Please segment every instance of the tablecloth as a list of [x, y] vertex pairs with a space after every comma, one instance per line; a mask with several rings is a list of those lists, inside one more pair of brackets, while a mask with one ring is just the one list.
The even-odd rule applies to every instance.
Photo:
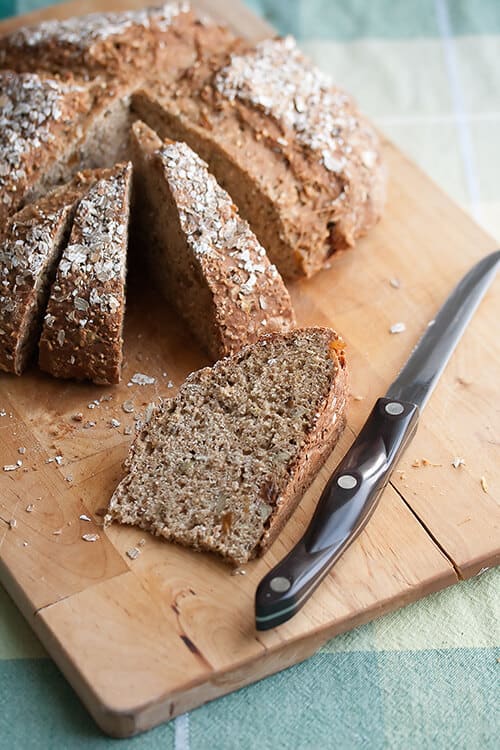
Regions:
[[[492, 570], [332, 640], [307, 662], [209, 704], [135, 739], [116, 741], [103, 736], [6, 595], [0, 588], [0, 750], [99, 749], [114, 746], [124, 750], [234, 750], [291, 748], [312, 750], [378, 748], [497, 749], [500, 735], [499, 701], [500, 623], [499, 570]], [[296, 34], [303, 49], [341, 84], [354, 93], [362, 108], [456, 200], [493, 234], [500, 238], [500, 0], [247, 0], [248, 4], [271, 21], [280, 32]], [[41, 0], [0, 0], [0, 17], [48, 5]]]

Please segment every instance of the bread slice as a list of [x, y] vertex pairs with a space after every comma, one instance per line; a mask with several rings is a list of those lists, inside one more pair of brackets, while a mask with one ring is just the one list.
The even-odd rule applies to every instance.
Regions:
[[259, 554], [273, 542], [342, 432], [347, 390], [347, 374], [342, 342], [332, 330], [321, 328], [296, 329], [284, 335], [271, 334], [244, 348], [240, 353], [190, 375], [174, 399], [164, 402], [133, 443], [126, 464], [128, 472], [112, 495], [106, 520], [138, 526], [164, 538], [201, 550], [216, 552], [232, 563], [240, 564]]
[[301, 54], [291, 38], [262, 41], [254, 47], [242, 42], [201, 60], [198, 65], [171, 83], [160, 80], [133, 94], [132, 105], [135, 112], [161, 136], [185, 141], [204, 159], [222, 187], [226, 189], [284, 277], [311, 276], [337, 251], [353, 246], [356, 240], [376, 223], [383, 208], [385, 180], [378, 137], [372, 126], [360, 115], [351, 97], [338, 89]]
[[35, 350], [41, 331], [43, 317], [51, 285], [62, 250], [69, 236], [71, 223], [77, 202], [93, 182], [105, 175], [106, 170], [95, 170], [76, 174], [70, 184], [56, 189], [11, 217], [1, 235], [0, 244], [0, 277], [2, 281], [0, 289], [0, 369], [20, 375], [29, 363]]
[[191, 11], [188, 2], [170, 2], [154, 7], [121, 12], [94, 13], [62, 20], [52, 20], [19, 29], [0, 38], [0, 67], [18, 71], [44, 70], [53, 74], [64, 74], [70, 72], [89, 80], [99, 76], [109, 79], [127, 79], [155, 68], [168, 76], [171, 70], [192, 65], [201, 46], [216, 49], [222, 37], [232, 36], [229, 30], [196, 15]]
[[57, 377], [93, 380], [97, 384], [117, 383], [120, 379], [122, 356], [122, 335], [125, 301], [125, 285], [130, 193], [132, 168], [130, 162], [116, 166], [106, 178], [100, 180], [93, 185], [79, 203], [68, 244], [63, 253], [51, 291], [40, 342], [39, 362], [42, 369]]
[[132, 147], [138, 195], [144, 197], [141, 206], [142, 219], [151, 268], [167, 299], [176, 307], [191, 329], [214, 360], [236, 352], [245, 344], [254, 342], [266, 331], [284, 332], [294, 325], [294, 315], [289, 295], [275, 266], [270, 263], [265, 252], [229, 197], [208, 171], [207, 166], [184, 142], [162, 142], [145, 124], [138, 122], [133, 125]]

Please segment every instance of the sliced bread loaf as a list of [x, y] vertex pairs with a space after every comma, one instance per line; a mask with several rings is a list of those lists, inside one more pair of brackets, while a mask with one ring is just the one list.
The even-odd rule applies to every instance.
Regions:
[[342, 343], [332, 330], [318, 328], [295, 330], [284, 335], [272, 334], [243, 349], [240, 353], [190, 375], [174, 399], [164, 402], [133, 443], [126, 465], [128, 472], [111, 497], [107, 519], [138, 526], [164, 538], [201, 550], [217, 552], [231, 562], [240, 564], [261, 553], [276, 537], [342, 432], [347, 389], [346, 367]]
[[102, 384], [119, 383], [122, 360], [122, 334], [125, 300], [125, 284], [131, 174], [131, 163], [118, 165], [90, 188], [78, 205], [68, 245], [64, 250], [51, 291], [40, 342], [40, 368], [57, 377], [87, 379]]
[[218, 181], [229, 193], [284, 277], [311, 276], [333, 253], [350, 246], [378, 220], [383, 206], [385, 183], [378, 138], [373, 128], [360, 114], [350, 96], [338, 89], [301, 54], [291, 38], [262, 41], [255, 48], [241, 42], [205, 58], [171, 84], [160, 80], [133, 94], [132, 105], [139, 116], [162, 136], [185, 141], [206, 161]]
[[142, 222], [152, 270], [166, 297], [177, 309], [214, 360], [236, 352], [244, 345], [255, 341], [266, 331], [287, 331], [295, 322], [289, 295], [275, 266], [270, 263], [265, 251], [238, 212], [231, 199], [208, 171], [207, 166], [184, 142], [162, 142], [145, 124], [138, 122], [133, 125], [132, 147], [138, 195], [143, 197], [141, 204]]
[[68, 237], [76, 203], [93, 182], [106, 175], [106, 170], [96, 170], [76, 174], [70, 184], [56, 189], [11, 217], [1, 235], [0, 244], [0, 369], [20, 375], [29, 362], [37, 345], [41, 330], [43, 316], [48, 298], [50, 285], [54, 279], [57, 264]]

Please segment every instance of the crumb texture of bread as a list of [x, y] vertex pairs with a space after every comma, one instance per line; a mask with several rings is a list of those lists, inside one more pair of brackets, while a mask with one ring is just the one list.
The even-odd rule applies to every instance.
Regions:
[[87, 379], [99, 384], [117, 383], [120, 379], [122, 356], [122, 335], [125, 301], [126, 262], [132, 166], [127, 163], [117, 166], [92, 185], [78, 204], [68, 245], [64, 249], [51, 290], [40, 341], [39, 363], [42, 369], [57, 377]]
[[174, 399], [164, 402], [133, 443], [126, 464], [128, 472], [111, 498], [107, 520], [138, 526], [166, 539], [201, 550], [216, 552], [232, 563], [241, 564], [261, 553], [274, 540], [336, 442], [344, 426], [347, 389], [347, 373], [342, 341], [328, 328], [297, 329], [286, 334], [270, 334], [236, 354], [190, 375]]
[[292, 38], [264, 40], [253, 47], [240, 41], [200, 61], [197, 66], [169, 84], [161, 79], [133, 95], [132, 105], [139, 116], [163, 137], [184, 140], [205, 159], [219, 182], [230, 194], [283, 276], [290, 278], [313, 275], [333, 253], [349, 247], [378, 220], [384, 203], [385, 181], [378, 137], [372, 126], [360, 115], [351, 97], [339, 89], [301, 54]]
[[141, 219], [145, 236], [149, 238], [150, 264], [166, 298], [176, 307], [191, 329], [214, 360], [236, 352], [246, 344], [254, 342], [265, 332], [290, 330], [295, 321], [289, 294], [277, 270], [228, 195], [209, 172], [206, 164], [187, 144], [180, 142], [161, 143], [155, 134], [143, 123], [138, 122], [133, 125], [132, 149], [139, 186], [137, 192], [144, 196]]

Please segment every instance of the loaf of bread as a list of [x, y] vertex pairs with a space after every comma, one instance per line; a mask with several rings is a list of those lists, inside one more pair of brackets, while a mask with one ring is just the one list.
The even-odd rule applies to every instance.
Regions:
[[232, 563], [240, 564], [261, 553], [276, 537], [342, 432], [347, 389], [346, 367], [342, 343], [333, 331], [320, 328], [296, 329], [284, 335], [271, 334], [244, 348], [240, 353], [190, 375], [174, 399], [164, 402], [133, 443], [126, 465], [128, 473], [115, 490], [110, 502], [107, 520], [138, 526], [165, 538], [197, 549], [216, 552]]
[[42, 321], [51, 285], [62, 250], [67, 241], [75, 207], [81, 197], [97, 179], [106, 176], [106, 169], [77, 173], [69, 184], [57, 188], [11, 217], [0, 234], [0, 277], [2, 281], [0, 291], [0, 369], [20, 375], [30, 361], [38, 343], [42, 325]]
[[64, 249], [51, 290], [40, 341], [39, 363], [41, 368], [57, 377], [87, 379], [99, 384], [119, 383], [122, 360], [122, 335], [125, 301], [125, 285], [131, 179], [131, 163], [116, 166], [106, 177], [99, 180], [92, 186], [78, 204], [68, 245]]
[[219, 186], [205, 164], [185, 143], [175, 142], [162, 143], [154, 133], [140, 121], [133, 125], [132, 146], [137, 195], [141, 197], [143, 235], [153, 274], [166, 298], [180, 313], [213, 360], [235, 353], [246, 344], [254, 342], [266, 331], [285, 332], [295, 323], [289, 295], [275, 266], [270, 264], [265, 251], [238, 212], [227, 193]]
[[299, 52], [291, 38], [262, 41], [254, 47], [242, 42], [217, 50], [172, 82], [160, 78], [133, 95], [132, 105], [137, 114], [161, 136], [185, 141], [204, 159], [222, 187], [226, 189], [282, 274], [288, 278], [313, 275], [333, 253], [350, 246], [378, 221], [384, 201], [384, 178], [378, 138], [373, 128], [360, 114], [350, 96], [338, 89]]

